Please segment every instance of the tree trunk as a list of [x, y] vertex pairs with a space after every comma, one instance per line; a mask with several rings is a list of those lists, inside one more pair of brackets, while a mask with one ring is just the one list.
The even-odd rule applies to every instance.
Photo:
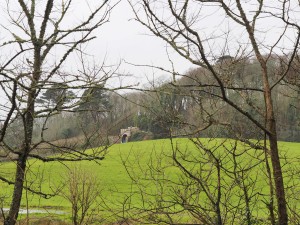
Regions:
[[266, 113], [266, 127], [269, 132], [268, 136], [270, 144], [270, 156], [272, 164], [273, 173], [277, 203], [278, 211], [278, 224], [283, 225], [288, 225], [288, 220], [287, 209], [285, 197], [285, 192], [283, 179], [281, 167], [279, 155], [277, 139], [276, 125], [271, 94], [271, 88], [270, 90], [266, 69], [263, 74], [265, 95]]
[[[27, 102], [27, 106], [28, 112], [23, 116], [25, 117], [23, 122], [24, 124], [24, 133], [25, 135], [23, 143], [18, 159], [16, 167], [16, 171], [14, 189], [12, 200], [8, 216], [5, 220], [4, 225], [15, 225], [17, 220], [21, 202], [24, 183], [25, 177], [26, 165], [32, 142], [33, 126], [34, 116], [33, 118], [34, 112], [34, 103], [36, 92], [35, 88], [33, 88], [28, 97]], [[36, 82], [32, 81], [31, 87], [35, 87], [34, 86]]]
[[276, 130], [275, 128], [276, 126], [275, 120], [272, 120], [270, 124], [271, 127], [269, 129], [273, 132], [269, 135], [270, 147], [271, 153], [270, 153], [273, 170], [274, 181], [275, 185], [275, 189], [277, 201], [278, 211], [278, 220], [280, 225], [287, 225], [288, 223], [287, 207], [286, 206], [285, 194], [283, 178], [282, 173], [279, 156], [278, 149]]
[[17, 167], [16, 171], [15, 180], [14, 190], [11, 204], [8, 216], [5, 220], [4, 225], [15, 225], [18, 215], [20, 207], [21, 200], [22, 198], [22, 194], [25, 176], [26, 165], [27, 157], [24, 153], [23, 155], [19, 156], [17, 163]]
[[269, 163], [268, 158], [269, 158], [268, 153], [266, 150], [266, 138], [265, 136], [265, 141], [264, 145], [265, 149], [265, 157], [266, 169], [268, 176], [268, 181], [270, 192], [270, 201], [268, 207], [268, 208], [270, 215], [269, 214], [271, 225], [276, 225], [276, 223], [274, 211], [274, 189], [273, 185], [272, 174]]

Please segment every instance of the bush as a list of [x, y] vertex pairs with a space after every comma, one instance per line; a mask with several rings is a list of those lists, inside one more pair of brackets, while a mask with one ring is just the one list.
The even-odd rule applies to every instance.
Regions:
[[129, 139], [129, 141], [137, 141], [148, 140], [153, 139], [153, 134], [150, 132], [141, 131], [137, 131], [133, 133]]

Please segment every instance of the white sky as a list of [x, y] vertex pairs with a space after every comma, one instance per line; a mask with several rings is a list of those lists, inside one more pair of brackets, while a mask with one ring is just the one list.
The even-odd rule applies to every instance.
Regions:
[[[110, 22], [98, 30], [97, 39], [91, 43], [89, 52], [100, 58], [106, 54], [108, 61], [113, 63], [122, 60], [122, 59], [135, 64], [148, 64], [171, 69], [171, 65], [166, 52], [166, 43], [162, 40], [154, 36], [145, 28], [140, 24], [132, 19], [134, 16], [130, 7], [126, 0], [122, 0], [116, 8], [112, 12]], [[240, 46], [247, 46], [249, 42], [247, 34], [244, 33], [244, 28], [240, 29], [241, 27], [226, 17], [223, 20], [224, 14], [213, 7], [206, 7], [201, 13], [202, 17], [199, 26], [199, 31], [203, 37], [219, 36], [215, 42], [210, 41], [210, 49], [217, 56], [227, 41], [231, 41], [230, 47], [233, 47], [227, 51], [232, 51], [233, 56]], [[260, 19], [261, 22], [257, 25], [259, 32], [256, 33], [261, 41], [262, 45], [267, 43], [271, 45], [276, 42], [281, 33], [277, 33], [277, 28], [282, 32], [282, 27], [278, 24], [278, 20], [271, 18]], [[126, 72], [133, 73], [133, 81], [147, 82], [146, 77], [151, 80], [156, 79], [165, 73], [158, 71], [154, 72], [148, 68], [135, 67], [123, 64], [122, 69]], [[168, 51], [174, 64], [175, 70], [180, 73], [184, 73], [192, 67], [194, 67], [191, 63], [181, 57], [168, 46]], [[247, 9], [249, 15], [253, 11], [249, 2]], [[222, 37], [229, 30], [231, 33], [226, 40]]]
[[[110, 21], [97, 31], [97, 39], [90, 43], [88, 51], [89, 52], [97, 57], [102, 58], [106, 55], [107, 61], [113, 63], [118, 63], [121, 59], [134, 64], [153, 65], [171, 69], [172, 67], [166, 52], [166, 44], [160, 39], [154, 36], [145, 28], [137, 22], [132, 19], [134, 16], [129, 5], [128, 5], [127, 1], [122, 1], [113, 9]], [[153, 80], [153, 75], [157, 78], [164, 75], [162, 71], [157, 71], [153, 74], [152, 70], [148, 68], [131, 66], [125, 63], [122, 63], [121, 71], [128, 72], [133, 75], [135, 82], [137, 79], [141, 82], [147, 82], [147, 79]], [[176, 71], [183, 73], [193, 66], [191, 63], [181, 57], [168, 47], [168, 51], [173, 62]]]
[[[99, 28], [96, 32], [97, 39], [88, 44], [87, 51], [89, 54], [94, 55], [96, 60], [100, 63], [106, 56], [106, 62], [110, 64], [116, 64], [123, 60], [127, 61], [134, 64], [144, 64], [153, 65], [166, 68], [171, 70], [171, 64], [168, 58], [167, 53], [166, 43], [157, 37], [155, 37], [145, 28], [137, 22], [133, 20], [134, 16], [130, 7], [126, 0], [122, 0], [112, 11], [110, 22]], [[201, 36], [206, 37], [217, 36], [221, 34], [225, 34], [227, 30], [231, 31], [230, 47], [234, 53], [240, 45], [246, 46], [248, 40], [244, 41], [248, 37], [240, 31], [238, 25], [227, 25], [227, 19], [219, 16], [220, 12], [213, 9], [204, 8], [201, 12], [201, 20], [198, 25]], [[119, 72], [126, 73], [132, 74], [132, 79], [127, 79], [127, 83], [138, 82], [144, 83], [148, 80], [154, 80], [165, 74], [161, 71], [153, 71], [148, 68], [131, 66], [123, 62]], [[98, 0], [75, 0], [73, 8], [74, 12], [68, 19], [65, 24], [75, 24], [85, 13], [86, 9], [82, 6], [89, 2], [91, 5]], [[175, 71], [183, 73], [193, 67], [191, 63], [181, 57], [169, 47], [168, 51], [175, 67]], [[269, 43], [276, 32], [276, 29], [273, 29], [269, 20], [267, 23], [262, 22], [262, 42]], [[217, 57], [218, 53], [223, 47], [224, 41], [221, 36], [210, 42], [210, 48]], [[39, 8], [43, 10], [45, 1], [41, 0], [37, 2]], [[72, 67], [72, 59], [63, 67]], [[10, 1], [10, 8], [14, 8], [15, 1]], [[1, 24], [3, 20], [4, 14], [0, 14]], [[2, 35], [6, 36], [1, 30], [0, 37], [2, 41]], [[5, 5], [5, 0], [0, 5]], [[11, 40], [11, 33], [9, 37]]]

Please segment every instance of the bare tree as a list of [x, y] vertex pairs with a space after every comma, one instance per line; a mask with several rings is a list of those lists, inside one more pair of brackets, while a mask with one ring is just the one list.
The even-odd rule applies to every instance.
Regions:
[[71, 167], [66, 175], [66, 183], [67, 189], [63, 191], [62, 196], [66, 199], [71, 203], [72, 213], [72, 220], [74, 225], [88, 224], [92, 222], [94, 211], [97, 207], [97, 198], [100, 194], [101, 190], [99, 181], [95, 175], [93, 175], [87, 170], [79, 166]]
[[[134, 184], [131, 195], [124, 201], [125, 217], [144, 223], [148, 222], [158, 224], [245, 224], [249, 225], [261, 222], [268, 223], [268, 218], [257, 216], [258, 209], [266, 211], [267, 207], [261, 203], [268, 194], [260, 184], [266, 176], [257, 173], [258, 170], [263, 169], [263, 165], [264, 151], [256, 152], [249, 146], [242, 146], [240, 142], [226, 139], [221, 140], [211, 139], [171, 139], [171, 143], [164, 143], [163, 150], [156, 148], [151, 153], [147, 152], [147, 163], [142, 157], [145, 152], [132, 150], [131, 154], [123, 158], [124, 165]], [[135, 200], [134, 204], [131, 198]]]
[[[49, 118], [54, 115], [69, 112], [75, 112], [74, 108], [86, 100], [77, 98], [73, 95], [69, 96], [65, 95], [59, 100], [50, 104], [45, 101], [41, 103], [36, 100], [51, 87], [59, 85], [61, 90], [65, 89], [64, 93], [77, 92], [76, 95], [80, 95], [80, 90], [87, 88], [105, 88], [106, 81], [114, 76], [115, 67], [93, 66], [93, 72], [89, 71], [88, 65], [85, 60], [86, 56], [81, 46], [89, 42], [95, 38], [93, 32], [107, 22], [114, 4], [107, 0], [99, 1], [81, 1], [79, 6], [73, 0], [65, 0], [58, 2], [52, 0], [38, 1], [28, 1], [20, 0], [16, 2], [7, 0], [1, 2], [1, 6], [6, 12], [6, 21], [1, 21], [1, 28], [7, 36], [0, 45], [1, 51], [0, 74], [1, 84], [1, 124], [0, 139], [1, 147], [5, 154], [4, 157], [11, 156], [16, 160], [16, 171], [14, 180], [9, 180], [1, 175], [0, 180], [14, 185], [14, 188], [9, 213], [5, 219], [5, 225], [11, 225], [16, 223], [22, 197], [22, 191], [26, 189], [46, 197], [45, 193], [33, 190], [26, 186], [24, 182], [28, 158], [35, 158], [44, 162], [49, 162], [55, 160], [67, 161], [90, 160], [103, 160], [103, 155], [100, 151], [88, 154], [70, 146], [59, 146], [47, 140], [44, 135], [49, 125]], [[17, 122], [20, 135], [18, 137], [18, 144], [14, 144], [7, 136], [9, 128]], [[48, 158], [38, 153], [44, 148], [60, 150], [62, 154], [68, 155]], [[35, 123], [39, 117], [42, 122], [41, 129], [36, 141], [32, 141], [35, 130]], [[76, 58], [81, 67], [77, 70], [69, 69], [76, 66]], [[79, 14], [86, 11], [80, 19]], [[69, 57], [73, 57], [71, 61], [67, 61]], [[78, 14], [75, 10], [82, 10]], [[71, 19], [73, 22], [68, 23]], [[65, 100], [70, 97], [69, 101]]]
[[[135, 13], [135, 19], [158, 37], [162, 39], [181, 56], [187, 59], [194, 65], [198, 66], [207, 71], [205, 76], [200, 76], [196, 79], [191, 76], [184, 76], [194, 82], [186, 86], [193, 89], [193, 93], [206, 93], [223, 102], [234, 109], [248, 124], [253, 125], [260, 131], [261, 135], [266, 137], [269, 143], [267, 148], [266, 161], [270, 156], [272, 171], [272, 179], [275, 186], [275, 194], [277, 202], [278, 223], [283, 225], [288, 224], [288, 214], [282, 170], [279, 156], [278, 139], [273, 97], [276, 93], [276, 87], [284, 81], [295, 58], [299, 44], [300, 34], [299, 18], [295, 15], [300, 6], [296, 2], [282, 1], [269, 2], [263, 1], [249, 1], [245, 2], [238, 0], [228, 2], [220, 0], [178, 1], [169, 0], [164, 2], [147, 0], [142, 0], [137, 3], [129, 1]], [[245, 60], [254, 60], [258, 63], [259, 70], [255, 76], [256, 83], [247, 81], [243, 77], [241, 71], [237, 70], [234, 74], [240, 74], [239, 78], [234, 76], [233, 72], [236, 65]], [[280, 60], [274, 61], [274, 56], [281, 53], [286, 54], [287, 58], [282, 69], [273, 70], [269, 65], [273, 62], [279, 64]], [[266, 24], [272, 24], [271, 31], [267, 28]], [[174, 85], [179, 86], [174, 78]], [[256, 97], [263, 101], [255, 101]], [[171, 74], [176, 78], [176, 72]], [[252, 109], [257, 113], [250, 113]]]

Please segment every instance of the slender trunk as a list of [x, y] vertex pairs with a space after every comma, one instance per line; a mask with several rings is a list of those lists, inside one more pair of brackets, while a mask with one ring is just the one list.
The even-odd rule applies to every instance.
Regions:
[[251, 220], [251, 216], [250, 203], [251, 200], [248, 195], [248, 191], [244, 181], [244, 174], [243, 176], [242, 185], [243, 185], [242, 189], [243, 189], [244, 196], [246, 208], [246, 213], [245, 211], [246, 215], [247, 225], [251, 225], [252, 224]]
[[[77, 220], [78, 222], [78, 217], [77, 219], [78, 215], [78, 212], [77, 205], [75, 205], [73, 208], [73, 217], [72, 215], [73, 219], [73, 223], [74, 225], [78, 225]], [[74, 203], [76, 204], [78, 203]]]
[[274, 190], [272, 178], [272, 174], [269, 163], [268, 159], [268, 155], [266, 143], [266, 135], [265, 133], [264, 144], [264, 150], [265, 158], [266, 168], [268, 179], [269, 186], [270, 192], [270, 200], [268, 205], [268, 209], [270, 214], [270, 219], [271, 225], [275, 225], [276, 223], [274, 211]]
[[216, 160], [216, 164], [218, 176], [218, 187], [216, 206], [215, 204], [216, 210], [217, 219], [216, 223], [217, 225], [221, 225], [223, 224], [222, 219], [221, 211], [220, 207], [221, 195], [222, 191], [221, 190], [221, 170], [220, 166], [219, 161], [215, 159]]
[[279, 155], [277, 139], [276, 125], [271, 94], [271, 90], [269, 86], [268, 78], [267, 74], [267, 70], [264, 70], [263, 76], [264, 82], [264, 89], [266, 109], [266, 127], [269, 132], [268, 137], [270, 145], [270, 156], [272, 164], [273, 173], [275, 188], [275, 192], [277, 201], [278, 213], [278, 221], [280, 225], [288, 225], [288, 220], [287, 209], [285, 197], [285, 192], [283, 179], [281, 167]]
[[280, 162], [278, 151], [277, 139], [276, 126], [276, 122], [274, 114], [274, 107], [272, 101], [271, 90], [269, 82], [269, 76], [268, 72], [267, 63], [263, 57], [260, 51], [259, 46], [255, 37], [254, 32], [255, 31], [253, 22], [249, 21], [245, 13], [240, 0], [236, 0], [237, 6], [240, 12], [241, 17], [243, 20], [251, 42], [253, 49], [258, 60], [261, 66], [262, 72], [262, 76], [264, 95], [266, 111], [266, 128], [268, 131], [268, 136], [270, 144], [270, 155], [271, 159], [274, 178], [275, 189], [278, 209], [278, 221], [280, 225], [287, 225], [288, 223], [287, 206], [286, 206], [284, 186], [283, 179]]
[[[5, 220], [4, 225], [15, 225], [20, 207], [22, 196], [23, 189], [24, 185], [26, 166], [28, 155], [31, 149], [30, 148], [32, 141], [34, 114], [34, 103], [36, 92], [35, 88], [33, 88], [32, 91], [29, 93], [27, 101], [27, 108], [28, 110], [24, 116], [24, 121], [23, 119], [24, 127], [24, 139], [23, 143], [18, 159], [16, 167], [16, 171], [14, 189], [12, 200], [8, 216]], [[34, 81], [30, 87], [34, 87], [35, 81]]]
[[[288, 223], [287, 206], [286, 208], [285, 192], [283, 178], [282, 173], [279, 156], [278, 152], [278, 148], [276, 130], [272, 130], [274, 131], [269, 136], [270, 145], [271, 153], [270, 153], [273, 170], [275, 189], [277, 201], [278, 211], [278, 220], [280, 225], [287, 225]], [[273, 121], [271, 125], [272, 127], [276, 125], [275, 121]]]
[[17, 162], [17, 166], [15, 178], [15, 182], [13, 195], [11, 204], [10, 208], [9, 213], [5, 220], [4, 225], [15, 225], [18, 215], [21, 201], [23, 188], [25, 175], [26, 166], [27, 156], [25, 155], [21, 155], [18, 160]]

